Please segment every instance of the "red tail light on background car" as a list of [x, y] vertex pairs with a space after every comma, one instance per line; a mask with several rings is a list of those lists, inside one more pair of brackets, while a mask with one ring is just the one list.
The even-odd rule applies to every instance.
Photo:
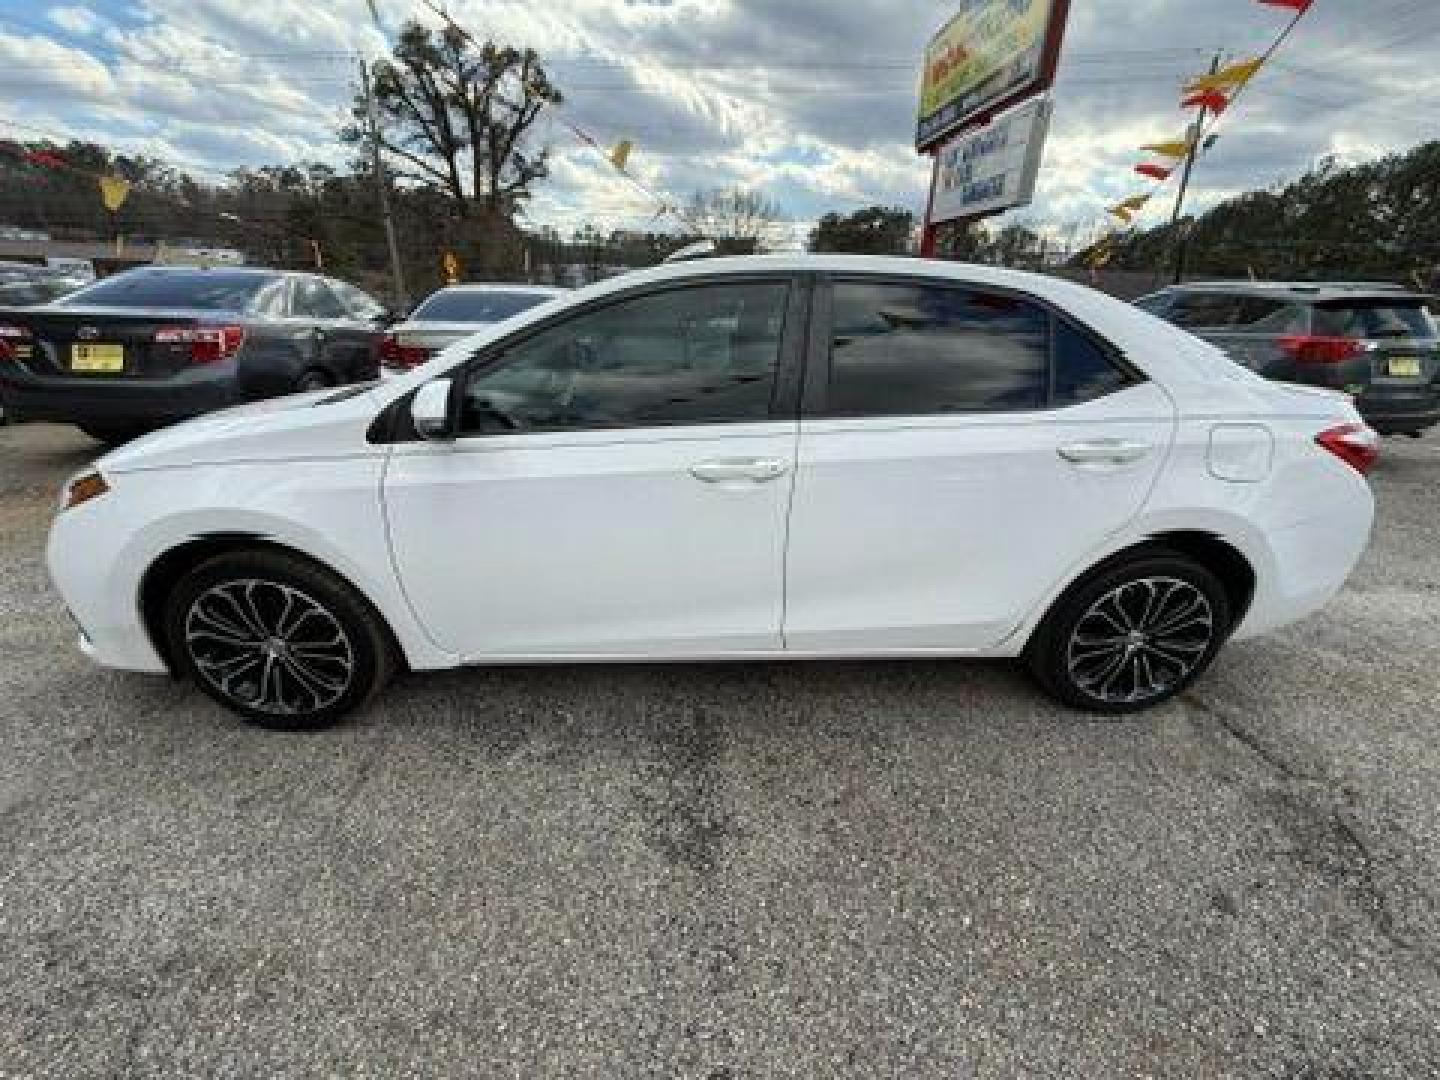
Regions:
[[164, 326], [156, 330], [154, 337], [156, 343], [173, 345], [188, 344], [190, 348], [190, 361], [195, 364], [209, 364], [229, 359], [236, 355], [244, 343], [245, 335], [244, 327], [236, 325]]
[[1290, 335], [1280, 339], [1279, 344], [1283, 351], [1296, 362], [1320, 364], [1339, 364], [1377, 350], [1377, 343], [1360, 339], [1330, 336], [1304, 335]]
[[32, 333], [27, 327], [9, 324], [0, 324], [0, 362], [13, 360], [20, 354], [22, 346], [28, 346], [32, 340]]
[[380, 345], [380, 355], [383, 366], [392, 370], [407, 371], [426, 363], [430, 358], [430, 353], [426, 349], [402, 345], [395, 333], [386, 333], [382, 338]]
[[1316, 443], [1347, 463], [1362, 475], [1368, 475], [1379, 459], [1379, 437], [1375, 431], [1363, 424], [1348, 424], [1329, 429], [1316, 436]]

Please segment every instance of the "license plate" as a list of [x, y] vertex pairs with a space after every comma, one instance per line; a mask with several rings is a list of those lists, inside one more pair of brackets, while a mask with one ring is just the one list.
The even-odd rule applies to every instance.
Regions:
[[124, 349], [122, 345], [110, 343], [73, 343], [71, 349], [71, 370], [76, 372], [107, 373], [124, 372]]
[[1388, 362], [1388, 374], [1393, 377], [1419, 377], [1422, 373], [1421, 359], [1417, 357], [1391, 357]]

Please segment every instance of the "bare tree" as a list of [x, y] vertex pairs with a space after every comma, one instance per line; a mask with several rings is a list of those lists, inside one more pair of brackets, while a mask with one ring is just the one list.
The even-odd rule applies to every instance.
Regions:
[[726, 253], [752, 253], [775, 245], [783, 226], [783, 212], [778, 203], [758, 192], [737, 186], [732, 188], [718, 188], [696, 192], [689, 201], [685, 215], [691, 226], [714, 240]]
[[[397, 175], [449, 194], [459, 218], [478, 216], [512, 221], [519, 204], [529, 197], [531, 183], [548, 175], [546, 150], [531, 151], [528, 138], [543, 106], [563, 100], [533, 52], [489, 42], [479, 44], [453, 23], [436, 32], [415, 21], [403, 26], [390, 59], [375, 64], [373, 84], [384, 150], [404, 164]], [[342, 138], [354, 144], [364, 139], [364, 95], [356, 94], [352, 123], [342, 130]]]

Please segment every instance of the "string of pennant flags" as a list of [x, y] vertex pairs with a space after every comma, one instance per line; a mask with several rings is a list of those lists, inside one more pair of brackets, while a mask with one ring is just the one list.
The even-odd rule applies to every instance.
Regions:
[[1160, 192], [1182, 164], [1200, 149], [1209, 149], [1218, 135], [1218, 127], [1258, 74], [1292, 34], [1313, 5], [1314, 0], [1257, 0], [1261, 5], [1293, 11], [1291, 20], [1267, 50], [1259, 56], [1231, 63], [1192, 80], [1183, 87], [1180, 108], [1197, 111], [1197, 117], [1180, 137], [1162, 140], [1139, 147], [1147, 157], [1133, 168], [1135, 173], [1154, 182], [1150, 189], [1130, 196], [1107, 208], [1106, 214], [1117, 222], [1092, 249], [1089, 261], [1093, 272], [1108, 263], [1113, 256], [1115, 239], [1121, 231], [1131, 226]]

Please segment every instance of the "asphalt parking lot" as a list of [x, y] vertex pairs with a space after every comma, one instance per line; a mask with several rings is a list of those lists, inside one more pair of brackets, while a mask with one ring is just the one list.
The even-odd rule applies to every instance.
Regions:
[[1392, 442], [1374, 481], [1383, 507], [1375, 546], [1352, 586], [1326, 614], [1272, 638], [1231, 648], [1204, 684], [1174, 707], [1125, 723], [1094, 723], [1056, 711], [1008, 664], [920, 663], [518, 669], [408, 678], [350, 726], [309, 737], [257, 732], [181, 684], [90, 668], [46, 579], [40, 552], [60, 481], [94, 454], [94, 444], [63, 427], [0, 427], [0, 1077], [256, 1076], [871, 1077], [1417, 1077], [1440, 1073], [1440, 439]]

